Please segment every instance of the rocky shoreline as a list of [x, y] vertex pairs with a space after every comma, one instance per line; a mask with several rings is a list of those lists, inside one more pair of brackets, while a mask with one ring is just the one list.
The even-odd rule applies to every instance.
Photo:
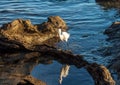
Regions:
[[112, 45], [110, 49], [109, 49], [111, 52], [111, 54], [114, 58], [111, 63], [108, 67], [112, 70], [118, 74], [118, 76], [117, 85], [119, 85], [120, 83], [120, 78], [119, 80], [120, 74], [120, 65], [119, 67], [120, 63], [120, 22], [115, 22], [107, 29], [106, 29], [104, 33], [108, 36], [108, 39], [107, 39]]
[[67, 26], [63, 19], [58, 16], [53, 16], [49, 17], [47, 22], [41, 23], [43, 24], [32, 25], [30, 21], [28, 20], [19, 19], [15, 20], [14, 21], [3, 25], [0, 29], [0, 69], [3, 69], [1, 70], [0, 71], [0, 82], [2, 85], [12, 83], [9, 85], [45, 85], [45, 82], [40, 81], [30, 76], [30, 73], [32, 69], [36, 64], [41, 63], [49, 63], [54, 60], [55, 60], [63, 64], [71, 65], [75, 65], [78, 68], [84, 67], [90, 74], [92, 77], [94, 81], [95, 85], [115, 85], [115, 82], [112, 77], [109, 71], [105, 66], [96, 64], [97, 63], [90, 63], [83, 59], [83, 56], [79, 55], [75, 55], [68, 51], [64, 51], [56, 48], [54, 44], [57, 42], [61, 41], [60, 40], [58, 36], [58, 29], [60, 28], [63, 30], [67, 30]]

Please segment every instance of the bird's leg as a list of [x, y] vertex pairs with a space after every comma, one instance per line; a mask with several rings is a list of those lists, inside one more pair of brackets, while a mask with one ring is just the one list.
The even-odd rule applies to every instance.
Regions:
[[67, 50], [65, 51], [70, 50], [69, 43], [70, 42], [62, 41], [60, 47], [64, 49], [62, 50]]
[[63, 49], [65, 45], [63, 41], [59, 41], [61, 42], [58, 44], [58, 49], [61, 50]]
[[63, 44], [63, 48], [66, 52], [68, 49], [68, 43], [64, 41]]
[[64, 41], [62, 41], [62, 49], [65, 50], [66, 50], [66, 42]]
[[69, 44], [70, 43], [66, 42], [67, 48], [69, 51]]
[[61, 46], [63, 50], [67, 50], [66, 42], [64, 41], [62, 41]]
[[66, 50], [70, 51], [69, 42], [66, 42]]

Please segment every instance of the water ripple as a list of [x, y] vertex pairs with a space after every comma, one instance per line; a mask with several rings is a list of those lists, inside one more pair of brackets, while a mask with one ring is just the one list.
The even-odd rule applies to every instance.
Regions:
[[[105, 43], [108, 43], [105, 41], [106, 37], [107, 36], [103, 35], [103, 31], [109, 26], [110, 26], [113, 21], [120, 20], [120, 14], [118, 10], [117, 9], [103, 10], [96, 2], [95, 4], [95, 0], [1, 0], [0, 3], [0, 26], [3, 24], [11, 21], [18, 18], [30, 19], [31, 20], [33, 24], [41, 23], [47, 20], [47, 17], [51, 16], [55, 16], [57, 15], [63, 18], [67, 24], [69, 28], [69, 32], [71, 35], [68, 43], [70, 44], [69, 50], [76, 54], [81, 54], [85, 56], [85, 59], [91, 62], [95, 62], [105, 64], [108, 62], [101, 56], [93, 53], [93, 52], [91, 51], [96, 50], [102, 46], [104, 47]], [[102, 62], [102, 61], [106, 61], [106, 62]]]

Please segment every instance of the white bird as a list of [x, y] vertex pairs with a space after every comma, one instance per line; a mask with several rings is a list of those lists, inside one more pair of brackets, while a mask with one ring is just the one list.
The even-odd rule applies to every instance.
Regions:
[[62, 41], [66, 41], [67, 42], [70, 36], [70, 34], [66, 32], [62, 32], [61, 29], [58, 29], [59, 36]]

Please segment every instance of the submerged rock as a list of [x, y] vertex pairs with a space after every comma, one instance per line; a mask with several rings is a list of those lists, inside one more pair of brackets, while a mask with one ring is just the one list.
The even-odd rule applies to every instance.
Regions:
[[31, 20], [28, 20], [18, 19], [11, 22], [3, 25], [0, 29], [0, 49], [3, 50], [21, 50], [25, 49], [35, 51], [37, 47], [44, 44], [45, 45], [51, 46], [49, 45], [51, 44], [46, 41], [49, 41], [51, 39], [53, 40], [54, 37], [54, 42], [51, 43], [54, 43], [58, 41], [57, 39], [58, 31], [59, 27], [60, 28], [64, 30], [68, 29], [67, 28], [67, 26], [65, 22], [58, 16], [52, 16], [48, 18], [48, 21], [41, 24], [36, 25], [32, 25], [30, 21]]
[[108, 40], [120, 39], [120, 22], [115, 22], [107, 29], [106, 29], [104, 33], [108, 35], [109, 36]]

